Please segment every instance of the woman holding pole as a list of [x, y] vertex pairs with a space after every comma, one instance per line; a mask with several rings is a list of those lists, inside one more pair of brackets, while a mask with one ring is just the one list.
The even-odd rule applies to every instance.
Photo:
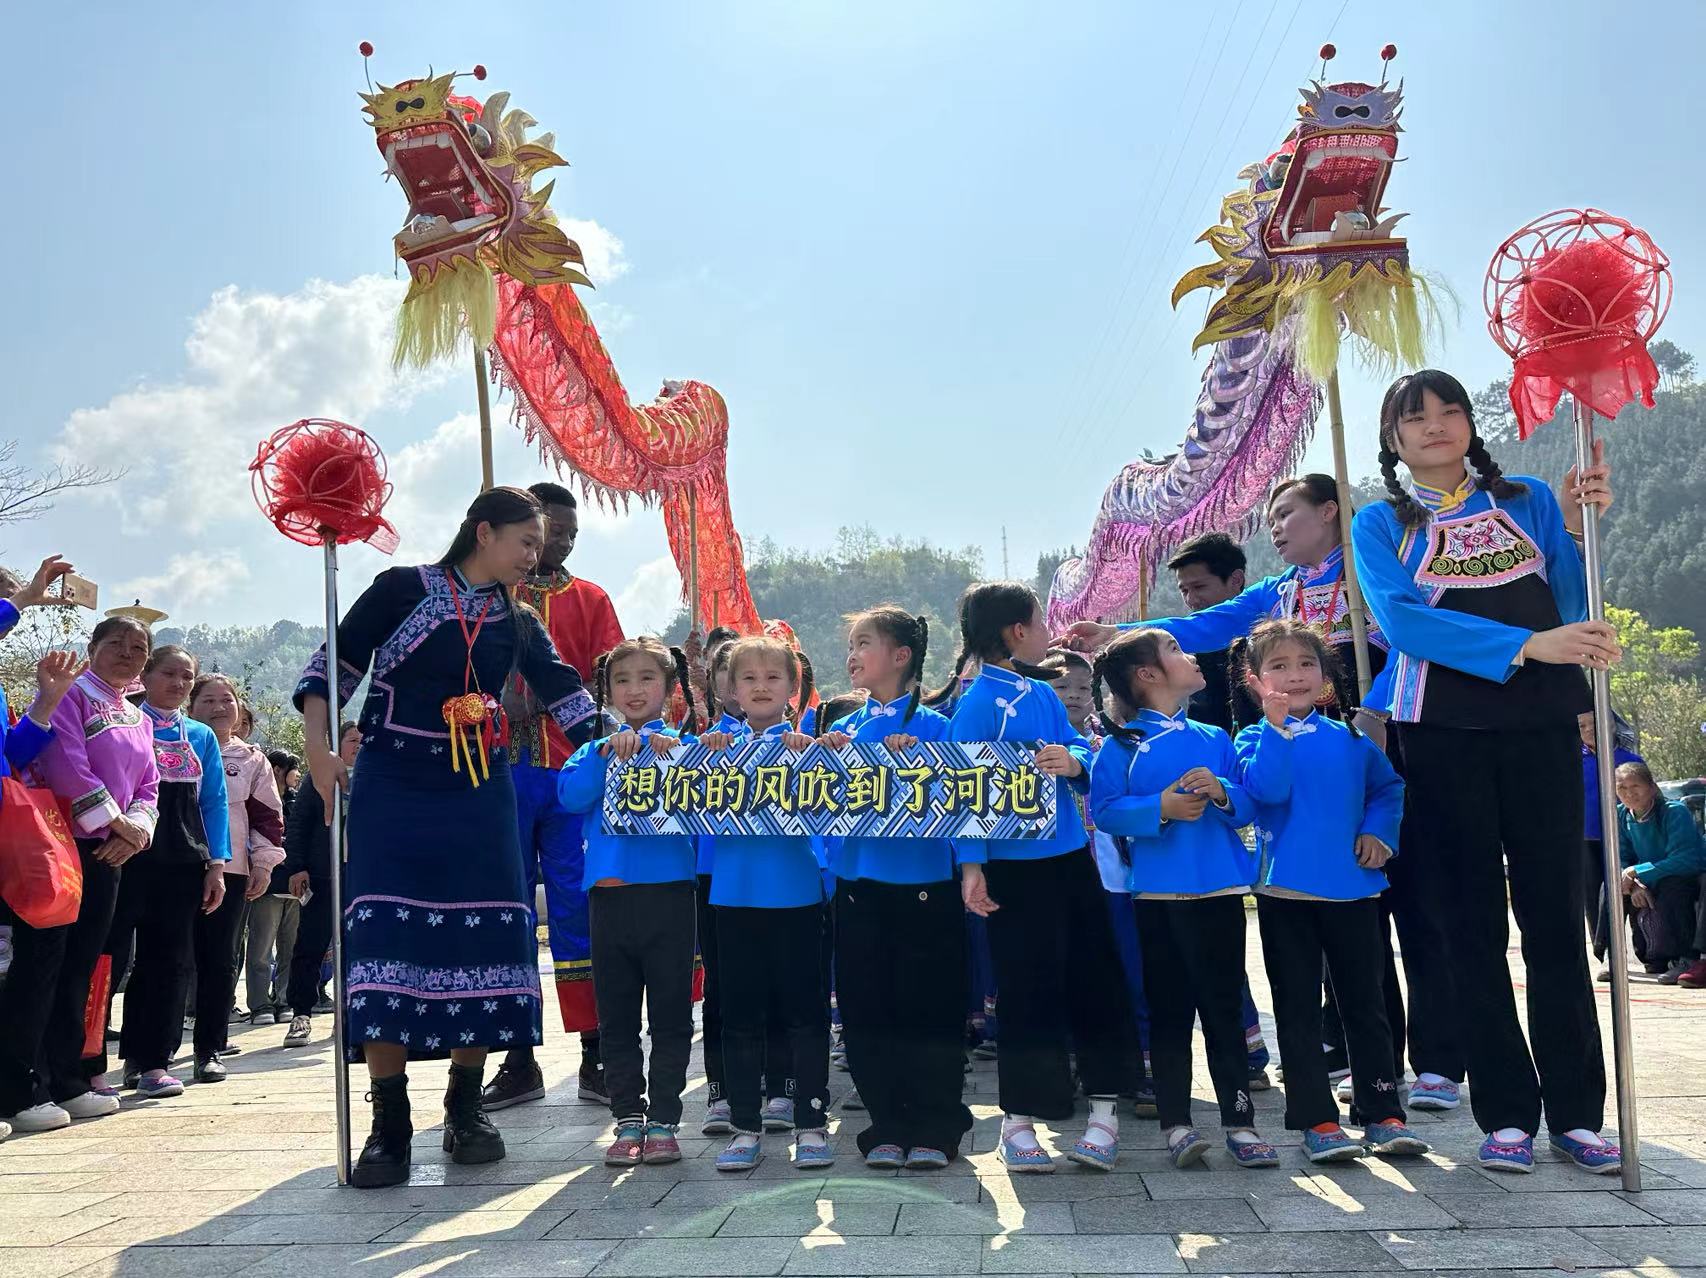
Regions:
[[[1355, 564], [1373, 615], [1392, 646], [1392, 717], [1399, 723], [1411, 796], [1408, 856], [1433, 867], [1422, 890], [1429, 909], [1454, 921], [1450, 954], [1477, 1121], [1485, 1133], [1480, 1164], [1509, 1172], [1532, 1170], [1534, 1136], [1544, 1109], [1552, 1145], [1582, 1168], [1603, 1174], [1620, 1170], [1620, 1149], [1600, 1136], [1607, 1085], [1586, 955], [1576, 930], [1583, 913], [1578, 814], [1583, 800], [1576, 716], [1591, 704], [1583, 668], [1604, 669], [1621, 656], [1613, 629], [1586, 619], [1586, 586], [1580, 542], [1584, 505], [1610, 506], [1609, 472], [1598, 449], [1591, 465], [1567, 474], [1563, 506], [1540, 480], [1505, 478], [1477, 435], [1468, 393], [1451, 375], [1427, 368], [1392, 383], [1380, 417], [1381, 464], [1390, 500], [1361, 510], [1354, 523]], [[1522, 927], [1533, 1053], [1518, 1021], [1507, 965], [1507, 862], [1510, 904]], [[1398, 480], [1400, 461], [1413, 481], [1408, 490]]]

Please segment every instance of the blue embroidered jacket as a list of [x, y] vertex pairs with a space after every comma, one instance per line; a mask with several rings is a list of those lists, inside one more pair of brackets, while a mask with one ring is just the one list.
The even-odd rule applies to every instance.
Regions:
[[1396, 854], [1405, 787], [1385, 755], [1368, 738], [1356, 735], [1344, 724], [1313, 712], [1303, 719], [1288, 718], [1289, 737], [1264, 721], [1240, 731], [1236, 744], [1240, 779], [1255, 801], [1258, 849], [1261, 856], [1257, 887], [1273, 887], [1319, 899], [1345, 901], [1377, 895], [1389, 885], [1383, 871], [1358, 865], [1354, 847], [1358, 835], [1372, 834]]
[[[1131, 743], [1110, 735], [1104, 739], [1093, 769], [1090, 806], [1095, 828], [1125, 840], [1131, 859], [1130, 889], [1134, 894], [1197, 896], [1250, 886], [1255, 876], [1255, 858], [1236, 831], [1252, 819], [1255, 804], [1237, 778], [1236, 758], [1230, 737], [1219, 727], [1146, 709], [1126, 725], [1144, 732], [1143, 740]], [[1164, 820], [1161, 813], [1162, 794], [1191, 769], [1206, 766], [1220, 781], [1229, 801], [1224, 809], [1210, 801], [1196, 822]]]
[[[954, 844], [946, 838], [895, 839], [851, 837], [828, 840], [829, 867], [837, 878], [852, 880], [866, 879], [899, 884], [937, 883], [955, 876]], [[861, 709], [831, 725], [861, 743], [879, 743], [890, 735], [907, 734], [924, 741], [946, 741], [950, 735], [949, 719], [921, 705], [908, 720], [905, 716], [911, 699], [909, 694], [885, 705], [869, 699]]]
[[1081, 766], [1081, 773], [1072, 779], [1056, 778], [1056, 834], [1050, 839], [954, 839], [953, 846], [958, 862], [982, 864], [989, 860], [1027, 860], [1047, 858], [1084, 848], [1089, 840], [1071, 791], [1087, 792], [1092, 761], [1090, 743], [1070, 725], [1065, 707], [1051, 686], [999, 666], [986, 665], [960, 700], [951, 723], [949, 739], [958, 742], [1004, 741], [1034, 747], [1047, 744], [1064, 744]]
[[[164, 786], [174, 783], [193, 784], [210, 859], [228, 862], [231, 858], [229, 826], [230, 815], [224, 762], [218, 739], [210, 728], [178, 711], [167, 715], [144, 700], [140, 706], [152, 725], [156, 761], [164, 798]], [[197, 767], [175, 756], [182, 750], [193, 751]], [[155, 842], [149, 850], [159, 852], [164, 835], [157, 827]]]
[[[445, 699], [479, 689], [499, 698], [511, 670], [518, 672], [575, 746], [585, 742], [593, 727], [594, 705], [575, 669], [562, 663], [536, 615], [524, 609], [517, 620], [527, 642], [518, 655], [510, 602], [496, 585], [470, 587], [455, 568], [425, 565], [393, 568], [381, 573], [347, 612], [338, 627], [339, 658], [338, 705], [348, 701], [371, 666], [371, 683], [360, 718], [364, 747], [432, 762], [450, 776], [449, 734], [442, 710]], [[299, 710], [306, 695], [328, 696], [325, 646], [321, 647], [307, 665], [293, 696]], [[471, 653], [463, 630], [477, 634]], [[492, 759], [503, 757], [493, 740]], [[471, 659], [473, 678], [464, 680]]]
[[[712, 905], [765, 908], [793, 908], [821, 903], [824, 897], [820, 839], [801, 836], [708, 836], [700, 838], [700, 872], [713, 874], [709, 899]], [[784, 721], [757, 734], [761, 739], [777, 739], [795, 730]], [[751, 729], [743, 722], [735, 744], [753, 739]]]
[[[604, 833], [599, 815], [610, 761], [609, 738], [581, 745], [558, 773], [557, 792], [562, 806], [571, 813], [586, 814], [589, 819], [583, 823], [586, 842], [582, 890], [591, 889], [600, 879], [615, 878], [633, 884], [676, 882], [694, 879], [696, 858], [694, 840], [683, 835], [623, 836]], [[684, 746], [694, 744], [696, 737], [677, 733], [660, 719], [646, 724], [638, 731], [648, 739], [655, 734], [679, 737]]]
[[[1439, 604], [1445, 590], [1418, 585], [1416, 578], [1433, 546], [1432, 524], [1417, 530], [1403, 527], [1390, 504], [1379, 502], [1359, 510], [1352, 526], [1358, 576], [1369, 608], [1393, 649], [1390, 697], [1392, 717], [1399, 722], [1430, 722], [1425, 710], [1429, 670], [1434, 664], [1498, 684], [1508, 684], [1520, 669], [1515, 660], [1534, 629]], [[1549, 588], [1561, 625], [1586, 618], [1586, 585], [1581, 553], [1568, 535], [1558, 503], [1546, 483], [1532, 477], [1510, 476], [1527, 491], [1495, 504], [1544, 557], [1544, 584]], [[1442, 516], [1454, 519], [1485, 514], [1496, 506], [1488, 494], [1475, 488], [1463, 500], [1417, 485], [1416, 499], [1436, 512], [1448, 500]], [[1577, 712], [1573, 706], [1561, 706], [1557, 718], [1561, 721]], [[1479, 583], [1465, 573], [1463, 589], [1476, 589]]]

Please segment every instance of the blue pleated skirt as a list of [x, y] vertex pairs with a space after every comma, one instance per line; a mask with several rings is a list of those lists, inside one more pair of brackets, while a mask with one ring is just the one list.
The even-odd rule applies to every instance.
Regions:
[[499, 755], [477, 790], [446, 764], [384, 755], [381, 747], [363, 751], [351, 790], [344, 917], [349, 1059], [359, 1062], [364, 1042], [401, 1044], [412, 1059], [441, 1059], [457, 1048], [535, 1046], [541, 1041], [541, 998], [536, 934], [519, 847], [515, 791], [508, 764]]

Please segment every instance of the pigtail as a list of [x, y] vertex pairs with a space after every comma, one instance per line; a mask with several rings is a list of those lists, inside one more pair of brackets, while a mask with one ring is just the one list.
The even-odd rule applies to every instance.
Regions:
[[671, 646], [669, 650], [674, 662], [675, 676], [685, 704], [685, 716], [680, 726], [683, 731], [692, 735], [696, 730], [695, 709], [691, 687], [689, 666], [685, 652], [680, 646]]
[[949, 679], [941, 688], [922, 697], [923, 704], [931, 709], [947, 704], [957, 690], [961, 676], [972, 655], [969, 649], [962, 647], [956, 657]]
[[928, 623], [925, 616], [919, 615], [914, 618], [915, 637], [912, 646], [912, 661], [909, 673], [913, 686], [907, 709], [902, 720], [902, 726], [909, 722], [919, 707], [923, 691], [924, 668], [928, 644]]
[[1507, 499], [1512, 498], [1526, 491], [1526, 486], [1505, 478], [1502, 469], [1487, 451], [1484, 441], [1477, 432], [1472, 435], [1466, 454], [1466, 459], [1476, 472], [1478, 488], [1496, 498]]
[[1413, 529], [1426, 525], [1429, 519], [1428, 511], [1417, 502], [1409, 491], [1404, 488], [1397, 475], [1396, 468], [1399, 457], [1395, 450], [1382, 447], [1379, 453], [1379, 464], [1388, 496], [1387, 500], [1394, 508], [1396, 518], [1403, 527]]
[[1141, 729], [1117, 723], [1105, 706], [1103, 688], [1109, 676], [1107, 649], [1097, 652], [1092, 661], [1092, 698], [1098, 721], [1105, 737], [1112, 737], [1128, 745], [1133, 745], [1142, 740], [1145, 735]]
[[605, 716], [604, 706], [608, 696], [608, 675], [609, 653], [600, 655], [596, 660], [594, 680], [595, 688], [595, 709], [596, 734], [599, 739], [608, 735], [608, 722]]
[[800, 675], [798, 705], [793, 718], [795, 730], [798, 730], [815, 689], [815, 675], [810, 661], [804, 652], [796, 652], [796, 658]]
[[1012, 658], [1012, 669], [1017, 673], [1027, 678], [1037, 680], [1051, 685], [1064, 677], [1065, 672], [1063, 667], [1044, 665], [1035, 665]]

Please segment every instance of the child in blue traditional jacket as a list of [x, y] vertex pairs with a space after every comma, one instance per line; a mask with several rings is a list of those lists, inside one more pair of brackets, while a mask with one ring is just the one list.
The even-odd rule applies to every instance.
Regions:
[[[965, 918], [950, 840], [847, 837], [830, 841], [830, 867], [836, 875], [835, 958], [836, 987], [851, 1070], [871, 1123], [857, 1141], [869, 1167], [938, 1169], [954, 1158], [973, 1118], [962, 1100], [963, 1064], [962, 1025], [969, 980], [964, 960]], [[849, 617], [847, 672], [851, 684], [871, 694], [861, 709], [831, 724], [821, 743], [837, 751], [852, 742], [879, 743], [901, 759], [921, 741], [946, 741], [950, 726], [947, 718], [919, 704], [928, 639], [928, 622], [892, 604]]]
[[[1404, 785], [1380, 748], [1353, 728], [1317, 712], [1328, 679], [1338, 676], [1334, 656], [1317, 630], [1298, 622], [1278, 619], [1258, 626], [1242, 649], [1244, 684], [1263, 708], [1264, 721], [1241, 731], [1236, 741], [1239, 779], [1255, 800], [1259, 865], [1256, 888], [1259, 923], [1285, 1069], [1286, 1127], [1303, 1132], [1305, 1150], [1312, 1163], [1359, 1157], [1362, 1153], [1421, 1154], [1429, 1148], [1405, 1126], [1382, 984], [1382, 960], [1387, 940], [1378, 897], [1388, 884], [1382, 868], [1397, 851]], [[1332, 981], [1354, 1078], [1353, 1119], [1366, 1125], [1362, 1142], [1354, 1141], [1340, 1126], [1320, 1035], [1323, 960]]]
[[[605, 834], [597, 818], [610, 762], [631, 760], [644, 749], [664, 758], [694, 738], [677, 733], [660, 717], [671, 693], [680, 686], [692, 719], [692, 703], [683, 653], [647, 636], [624, 641], [598, 660], [596, 684], [599, 710], [612, 709], [624, 724], [616, 735], [582, 745], [563, 767], [558, 780], [559, 799], [570, 813], [588, 814], [583, 890], [588, 893], [591, 957], [598, 976], [595, 990], [605, 1077], [617, 1135], [605, 1154], [607, 1166], [672, 1163], [682, 1157], [676, 1137], [692, 1041], [692, 999], [695, 920], [695, 850], [691, 839], [678, 835], [643, 837]], [[642, 1001], [648, 1014], [652, 1051], [648, 1100], [640, 1031]]]
[[[803, 1170], [834, 1164], [826, 1129], [829, 1039], [827, 994], [822, 977], [823, 883], [815, 839], [801, 836], [716, 836], [705, 839], [713, 873], [710, 899], [715, 911], [722, 1012], [722, 1054], [734, 1136], [715, 1162], [719, 1170], [740, 1171], [757, 1165], [765, 1117], [760, 1110], [761, 1079], [766, 1067], [767, 1019], [777, 1017], [785, 1034], [795, 1088], [793, 1107], [797, 1130], [793, 1163]], [[745, 719], [738, 734], [712, 731], [700, 743], [714, 751], [777, 738], [792, 750], [806, 750], [813, 742], [790, 722], [790, 701], [800, 690], [800, 669], [795, 652], [781, 640], [750, 636], [731, 644], [727, 661], [734, 702]]]
[[1049, 684], [1032, 676], [1048, 653], [1048, 632], [1039, 601], [1028, 585], [997, 582], [974, 584], [962, 597], [959, 611], [963, 645], [954, 676], [975, 656], [982, 671], [958, 703], [949, 735], [954, 742], [1016, 742], [1034, 748], [1037, 768], [1056, 779], [1056, 832], [1052, 837], [1027, 839], [955, 839], [965, 906], [986, 919], [1002, 1017], [998, 1072], [1003, 1120], [999, 1153], [1005, 1165], [1017, 1172], [1052, 1172], [1055, 1163], [1036, 1140], [1035, 1118], [1057, 1123], [1072, 1116], [1075, 1101], [1068, 1049], [1076, 1049], [1078, 1075], [1091, 1102], [1089, 1123], [1068, 1157], [1086, 1166], [1111, 1170], [1119, 1151], [1115, 1099], [1140, 1072], [1135, 1028], [1099, 876], [1072, 790], [1086, 790], [1091, 759], [1089, 742], [1069, 724], [1064, 706]]
[[1278, 1154], [1256, 1131], [1249, 1093], [1242, 1011], [1245, 924], [1242, 898], [1254, 879], [1254, 863], [1237, 830], [1251, 819], [1252, 803], [1236, 779], [1236, 758], [1225, 730], [1186, 719], [1183, 707], [1205, 682], [1197, 664], [1166, 631], [1142, 629], [1123, 632], [1095, 657], [1094, 684], [1099, 705], [1104, 687], [1136, 714], [1123, 726], [1104, 712], [1105, 739], [1091, 779], [1091, 813], [1097, 828], [1126, 840], [1149, 1011], [1150, 1058], [1159, 1118], [1173, 1163], [1180, 1168], [1203, 1158], [1208, 1144], [1190, 1122], [1192, 1022], [1199, 1014], [1229, 1152], [1242, 1167], [1277, 1166]]

